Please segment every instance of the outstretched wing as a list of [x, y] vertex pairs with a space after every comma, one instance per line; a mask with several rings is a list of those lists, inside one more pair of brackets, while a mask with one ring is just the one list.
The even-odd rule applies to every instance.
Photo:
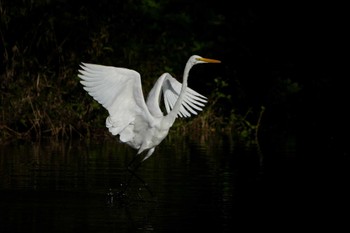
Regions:
[[[168, 73], [164, 73], [158, 80], [150, 92], [147, 101], [147, 105], [152, 115], [160, 115], [161, 111], [159, 107], [160, 97], [160, 91], [164, 92], [163, 93], [163, 98], [165, 107], [168, 114], [173, 108], [180, 94], [181, 90], [182, 84], [179, 82]], [[192, 113], [195, 116], [199, 110], [200, 112], [207, 101], [205, 96], [202, 95], [188, 87], [187, 87], [185, 95], [182, 104], [178, 113], [178, 116], [183, 117], [190, 117]]]
[[120, 68], [109, 66], [105, 66], [93, 64], [82, 63], [80, 73], [78, 76], [82, 79], [81, 83], [86, 91], [97, 101], [105, 107], [108, 111], [110, 116], [106, 119], [106, 125], [111, 133], [114, 135], [120, 134], [121, 141], [128, 141], [133, 136], [130, 127], [131, 125], [133, 127], [135, 119], [139, 121], [141, 119], [146, 122], [151, 122], [151, 116], [145, 102], [142, 90], [140, 74], [136, 71], [124, 68]]

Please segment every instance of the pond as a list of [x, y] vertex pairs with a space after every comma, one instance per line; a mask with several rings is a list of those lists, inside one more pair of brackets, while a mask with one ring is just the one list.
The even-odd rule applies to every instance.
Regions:
[[[192, 140], [188, 138], [179, 139], [169, 136], [156, 150], [154, 154], [140, 166], [136, 174], [147, 183], [147, 187], [134, 176], [129, 184], [130, 173], [126, 168], [137, 152], [116, 140], [96, 143], [78, 141], [60, 142], [16, 143], [0, 147], [0, 232], [168, 232], [229, 232], [242, 226], [246, 228], [267, 225], [274, 226], [290, 218], [289, 211], [295, 210], [296, 196], [294, 181], [293, 147], [283, 148], [281, 159], [269, 159], [255, 146], [246, 147], [236, 144], [230, 137], [214, 137], [210, 140]], [[123, 193], [123, 188], [128, 183], [129, 187]]]

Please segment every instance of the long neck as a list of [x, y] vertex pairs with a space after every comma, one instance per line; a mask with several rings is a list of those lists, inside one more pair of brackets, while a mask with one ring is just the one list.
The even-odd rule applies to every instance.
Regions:
[[187, 87], [187, 84], [189, 72], [193, 65], [191, 63], [187, 63], [185, 67], [183, 77], [183, 81], [180, 93], [178, 98], [173, 108], [166, 117], [172, 119], [174, 122], [179, 111], [183, 101]]

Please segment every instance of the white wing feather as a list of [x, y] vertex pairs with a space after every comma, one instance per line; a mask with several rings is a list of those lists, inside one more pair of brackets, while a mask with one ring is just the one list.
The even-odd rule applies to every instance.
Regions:
[[[192, 89], [187, 87], [183, 101], [179, 111], [178, 116], [183, 117], [190, 117], [192, 114], [196, 116], [198, 111], [202, 111], [202, 108], [205, 104], [207, 102], [206, 97], [200, 94]], [[174, 106], [180, 94], [182, 84], [170, 75], [168, 75], [162, 87], [163, 92], [163, 96], [167, 112], [170, 112]]]
[[[147, 99], [147, 105], [149, 109], [153, 115], [160, 114], [159, 101], [160, 90], [163, 92], [163, 97], [164, 105], [168, 114], [173, 108], [180, 94], [181, 90], [182, 84], [179, 82], [168, 73], [164, 73], [157, 81], [155, 85], [152, 89]], [[206, 97], [187, 87], [185, 95], [182, 104], [178, 113], [178, 116], [183, 117], [189, 117], [192, 115], [196, 115], [198, 111], [201, 111], [203, 106], [207, 102]]]
[[140, 75], [138, 72], [129, 69], [83, 63], [79, 76], [82, 79], [81, 84], [83, 84], [84, 88], [91, 96], [108, 110], [110, 116], [106, 120], [106, 125], [111, 133], [114, 135], [120, 134], [120, 140], [125, 142], [129, 140], [133, 137], [133, 128], [135, 119], [143, 119], [144, 123], [150, 123], [152, 118], [145, 103], [142, 91]]

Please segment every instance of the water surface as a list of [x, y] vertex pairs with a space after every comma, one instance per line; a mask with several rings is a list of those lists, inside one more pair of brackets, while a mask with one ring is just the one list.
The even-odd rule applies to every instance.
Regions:
[[294, 194], [285, 189], [290, 180], [282, 170], [266, 169], [262, 155], [254, 146], [248, 148], [235, 144], [230, 138], [218, 137], [209, 141], [191, 140], [187, 138], [179, 139], [170, 137], [159, 146], [154, 154], [142, 164], [137, 173], [148, 185], [152, 195], [139, 180], [133, 179], [122, 200], [116, 196], [131, 175], [125, 168], [137, 152], [116, 141], [92, 143], [78, 141], [62, 142], [18, 143], [0, 147], [0, 232], [128, 232], [132, 231], [143, 232], [181, 232], [189, 230], [211, 232], [229, 232], [242, 226], [247, 228], [262, 224], [268, 225], [276, 220], [283, 209], [292, 207]]

